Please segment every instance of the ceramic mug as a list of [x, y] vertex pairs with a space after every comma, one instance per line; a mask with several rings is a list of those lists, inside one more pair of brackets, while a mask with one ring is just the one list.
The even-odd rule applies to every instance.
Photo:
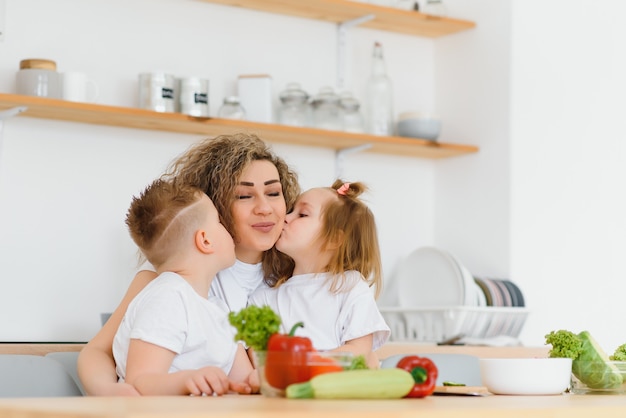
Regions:
[[62, 95], [60, 75], [55, 71], [46, 69], [30, 68], [20, 69], [16, 74], [16, 89], [18, 94], [43, 97], [56, 98], [61, 98]]
[[71, 72], [66, 72], [61, 74], [62, 86], [62, 98], [65, 100], [79, 102], [95, 102], [99, 94], [99, 86], [84, 73], [73, 71]]

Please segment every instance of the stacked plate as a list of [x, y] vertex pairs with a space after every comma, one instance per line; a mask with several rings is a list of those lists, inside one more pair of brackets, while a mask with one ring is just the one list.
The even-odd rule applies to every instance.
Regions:
[[473, 277], [460, 261], [447, 251], [431, 247], [421, 247], [414, 251], [399, 264], [393, 283], [397, 293], [398, 304], [402, 307], [467, 306], [525, 307], [524, 297], [519, 287], [510, 280], [481, 277]]
[[450, 253], [444, 250], [432, 247], [422, 247], [415, 250], [399, 263], [388, 289], [393, 299], [394, 306], [378, 307], [392, 330], [391, 340], [421, 341], [438, 342], [451, 338], [461, 336], [484, 339], [493, 337], [504, 336], [516, 338], [523, 327], [527, 314], [522, 293], [518, 286], [509, 280], [475, 277]]
[[424, 307], [443, 306], [476, 305], [478, 297], [474, 279], [467, 269], [449, 252], [432, 247], [421, 247], [414, 251], [399, 264], [396, 276], [393, 280], [398, 293], [398, 302], [401, 307]]
[[517, 285], [509, 280], [501, 279], [496, 279], [481, 277], [474, 277], [474, 280], [479, 288], [479, 294], [482, 294], [479, 298], [479, 306], [519, 307], [524, 307], [525, 303], [523, 295], [521, 291]]

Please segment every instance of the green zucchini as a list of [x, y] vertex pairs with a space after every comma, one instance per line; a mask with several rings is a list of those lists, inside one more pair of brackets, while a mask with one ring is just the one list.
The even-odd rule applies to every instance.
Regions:
[[320, 374], [314, 377], [308, 382], [289, 385], [286, 390], [286, 397], [291, 398], [348, 399], [395, 399], [404, 397], [410, 392], [416, 382], [408, 371], [397, 368], [386, 368], [384, 369], [370, 369], [348, 370], [341, 372]]

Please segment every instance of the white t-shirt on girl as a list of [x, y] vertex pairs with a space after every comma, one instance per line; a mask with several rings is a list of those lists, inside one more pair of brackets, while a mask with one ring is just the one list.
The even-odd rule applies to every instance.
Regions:
[[269, 305], [282, 319], [281, 332], [288, 333], [293, 325], [302, 321], [305, 327], [298, 329], [296, 335], [309, 337], [317, 350], [330, 350], [343, 345], [350, 340], [373, 333], [373, 350], [379, 349], [389, 338], [390, 330], [378, 308], [372, 291], [358, 271], [347, 271], [344, 290], [333, 294], [329, 290], [331, 274], [327, 273], [307, 274], [293, 276], [283, 284], [276, 288], [262, 287], [253, 292], [249, 299], [249, 304], [258, 306]]

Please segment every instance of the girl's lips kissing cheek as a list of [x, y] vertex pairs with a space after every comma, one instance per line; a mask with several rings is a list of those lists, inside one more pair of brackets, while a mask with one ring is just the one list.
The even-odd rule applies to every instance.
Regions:
[[261, 222], [252, 225], [252, 228], [258, 231], [262, 232], [267, 233], [272, 231], [276, 223], [272, 222]]

